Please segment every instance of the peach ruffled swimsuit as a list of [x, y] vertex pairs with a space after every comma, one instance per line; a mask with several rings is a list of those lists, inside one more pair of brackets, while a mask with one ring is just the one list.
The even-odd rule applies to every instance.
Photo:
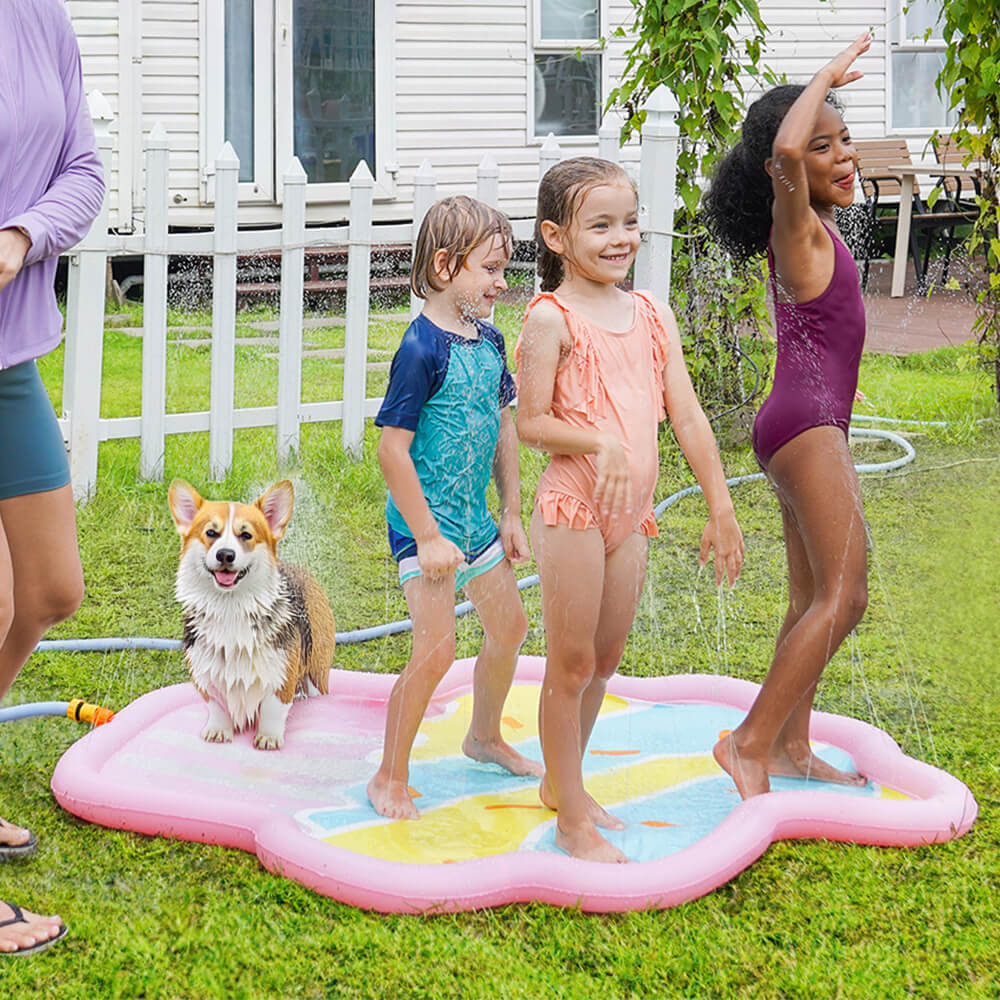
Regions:
[[[667, 355], [667, 334], [652, 303], [643, 293], [633, 292], [634, 317], [631, 329], [619, 333], [605, 330], [572, 310], [553, 293], [541, 293], [528, 305], [528, 312], [543, 298], [553, 302], [563, 313], [572, 341], [571, 350], [557, 369], [551, 411], [553, 416], [575, 427], [600, 430], [617, 436], [626, 451], [632, 478], [632, 512], [605, 520], [593, 498], [597, 472], [595, 455], [554, 454], [538, 482], [535, 502], [546, 526], [563, 524], [580, 531], [595, 526], [602, 532], [606, 553], [614, 550], [634, 531], [654, 538], [658, 533], [652, 506], [659, 465], [657, 424], [665, 418], [663, 370]], [[514, 351], [520, 377], [520, 339]]]

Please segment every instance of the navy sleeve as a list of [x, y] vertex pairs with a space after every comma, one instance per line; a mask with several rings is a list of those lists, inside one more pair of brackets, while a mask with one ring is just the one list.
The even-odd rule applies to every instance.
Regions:
[[441, 387], [447, 370], [448, 346], [418, 317], [408, 328], [392, 361], [387, 391], [375, 420], [375, 425], [398, 427], [415, 432], [423, 406]]
[[493, 324], [483, 323], [479, 325], [482, 333], [493, 345], [497, 351], [502, 363], [502, 369], [499, 390], [499, 407], [502, 409], [510, 404], [516, 397], [516, 388], [514, 380], [507, 365], [506, 350], [503, 334]]

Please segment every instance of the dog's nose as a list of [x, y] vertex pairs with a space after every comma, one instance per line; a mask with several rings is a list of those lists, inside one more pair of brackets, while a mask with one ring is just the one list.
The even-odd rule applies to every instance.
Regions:
[[235, 562], [236, 554], [234, 550], [227, 548], [223, 548], [216, 551], [216, 559], [220, 565], [231, 565]]

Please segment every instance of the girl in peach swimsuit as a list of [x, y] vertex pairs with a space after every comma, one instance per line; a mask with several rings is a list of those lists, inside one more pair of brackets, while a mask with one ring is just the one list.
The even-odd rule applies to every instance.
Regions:
[[[623, 513], [604, 517], [593, 499], [598, 473], [595, 454], [554, 454], [538, 483], [535, 504], [546, 526], [564, 525], [580, 531], [596, 526], [602, 534], [606, 554], [615, 550], [633, 531], [654, 538], [658, 532], [652, 506], [659, 465], [657, 424], [665, 418], [663, 372], [669, 339], [652, 300], [642, 293], [634, 293], [632, 326], [621, 333], [603, 329], [569, 307], [551, 292], [540, 293], [528, 307], [528, 316], [540, 301], [550, 301], [560, 310], [571, 340], [570, 354], [557, 370], [552, 392], [551, 415], [571, 426], [611, 434], [620, 442], [627, 459], [632, 492], [632, 506]], [[520, 343], [514, 357], [520, 362]]]
[[619, 830], [625, 826], [585, 793], [581, 762], [609, 680], [618, 667], [644, 581], [649, 537], [657, 534], [652, 505], [658, 466], [657, 424], [669, 413], [675, 435], [704, 492], [711, 515], [701, 541], [701, 562], [715, 549], [717, 584], [725, 574], [733, 585], [742, 564], [743, 544], [712, 432], [696, 398], [684, 364], [677, 328], [669, 308], [646, 294], [626, 292], [616, 286], [626, 278], [639, 244], [636, 190], [619, 165], [582, 156], [558, 164], [547, 172], [539, 187], [536, 233], [543, 293], [530, 304], [516, 352], [519, 385], [517, 427], [521, 443], [551, 453], [551, 461], [539, 481], [530, 534], [540, 574], [547, 647], [546, 670], [540, 700], [540, 738], [546, 768], [539, 793], [544, 804], [557, 810], [556, 844], [577, 858], [612, 862], [628, 860], [596, 827]]

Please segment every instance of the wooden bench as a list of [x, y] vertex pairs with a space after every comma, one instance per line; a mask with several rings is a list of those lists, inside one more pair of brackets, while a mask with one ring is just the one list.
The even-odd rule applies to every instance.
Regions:
[[[911, 162], [908, 146], [902, 137], [872, 140], [856, 140], [854, 144], [858, 154], [859, 173], [870, 226], [869, 252], [864, 256], [863, 285], [867, 283], [869, 259], [891, 251], [898, 219], [898, 202], [901, 190], [901, 177], [888, 169], [891, 164], [907, 164]], [[924, 202], [915, 179], [914, 182], [909, 247], [919, 288], [926, 288], [927, 269], [933, 244], [940, 236], [945, 246], [942, 281], [946, 280], [952, 249], [958, 241], [956, 227], [974, 221], [977, 213], [969, 210], [945, 186], [932, 209]], [[942, 185], [947, 174], [942, 172]]]

